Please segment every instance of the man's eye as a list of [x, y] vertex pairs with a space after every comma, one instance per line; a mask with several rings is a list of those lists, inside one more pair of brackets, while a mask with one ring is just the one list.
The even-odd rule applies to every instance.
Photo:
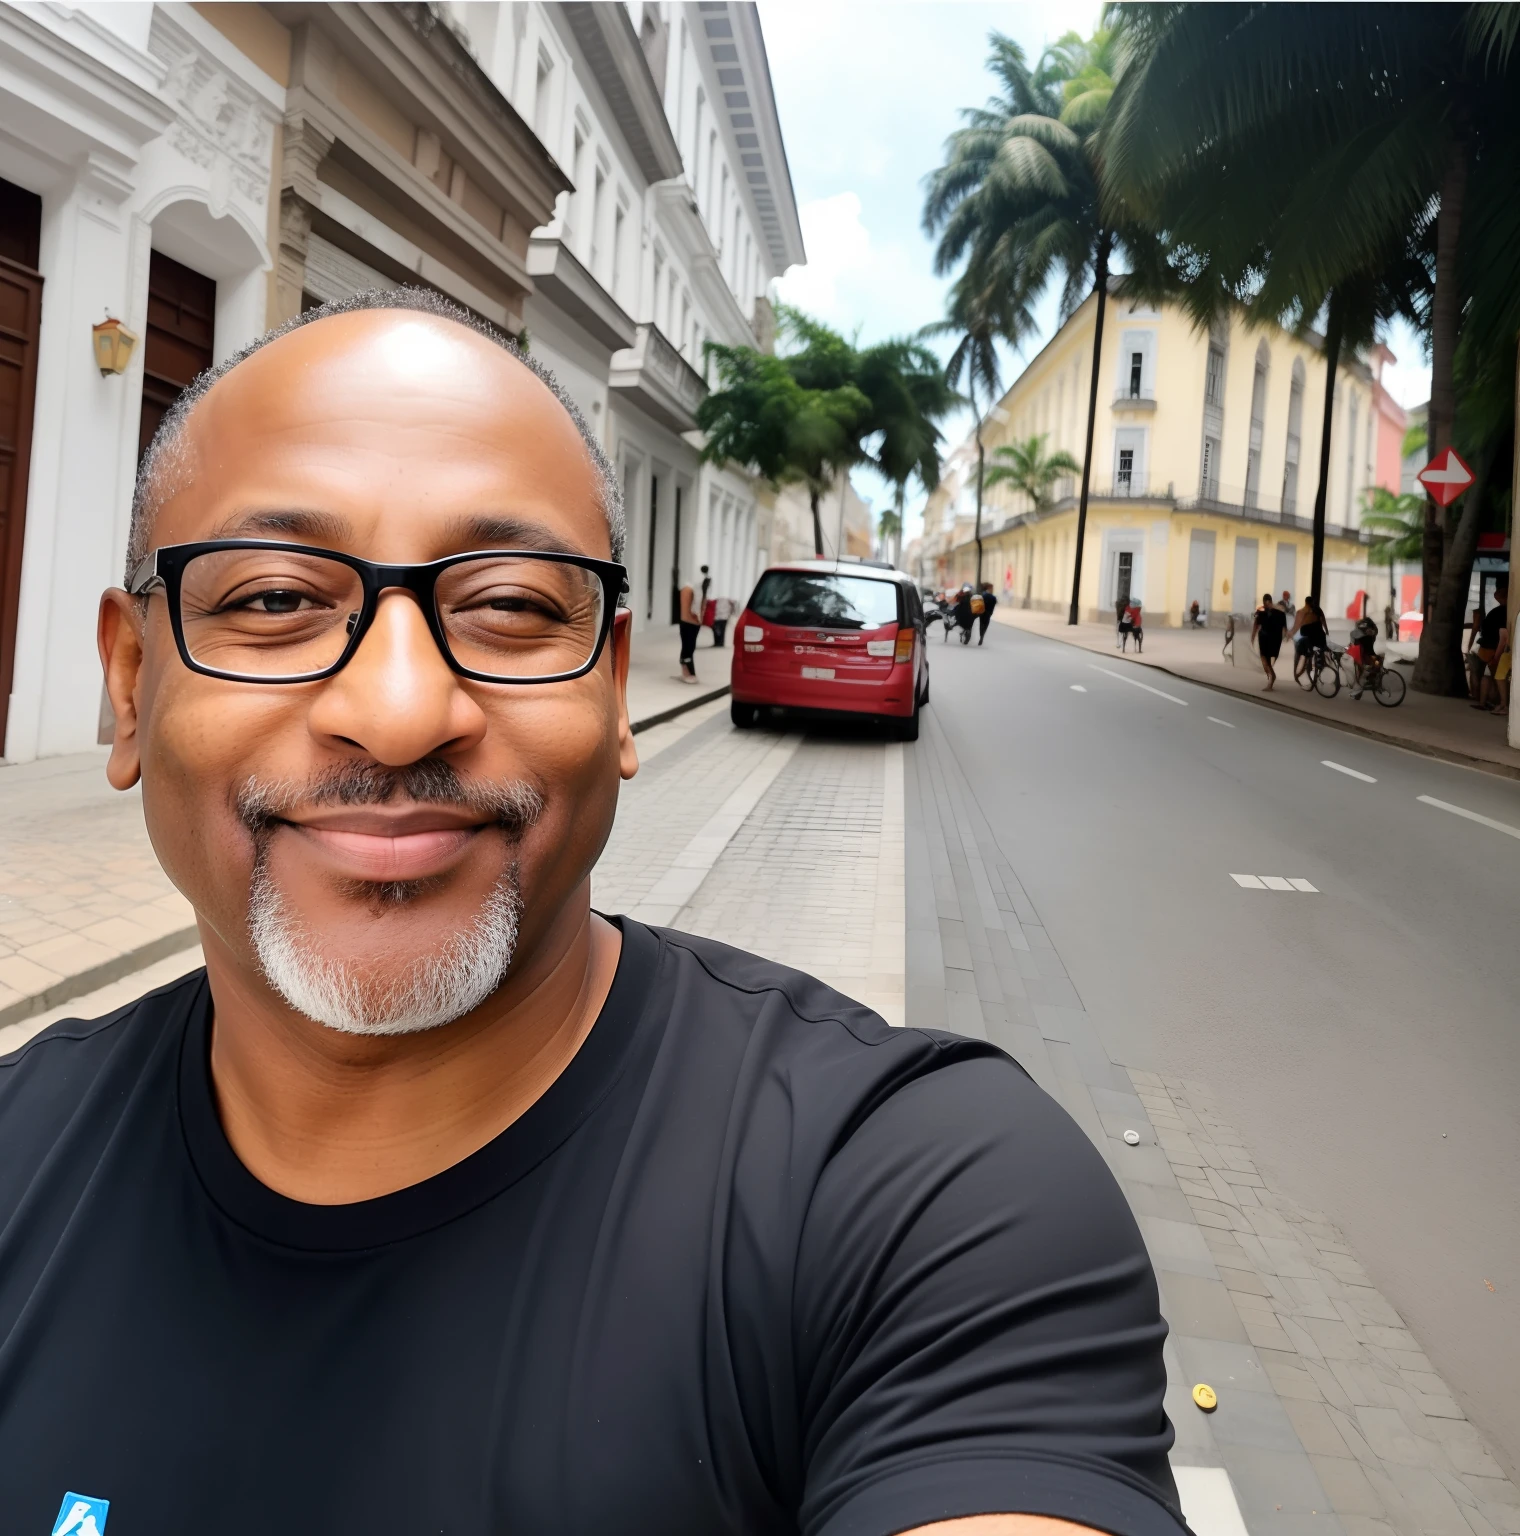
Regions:
[[284, 615], [299, 611], [304, 606], [311, 604], [307, 595], [293, 590], [277, 589], [258, 593], [232, 605], [251, 612]]

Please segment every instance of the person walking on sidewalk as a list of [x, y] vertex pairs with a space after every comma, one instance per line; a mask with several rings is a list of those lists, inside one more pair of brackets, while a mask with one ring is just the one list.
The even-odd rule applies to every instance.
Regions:
[[207, 965], [98, 1021], [54, 1024], [0, 1062], [0, 1499], [7, 1531], [42, 1531], [73, 1486], [145, 1531], [292, 1532], [792, 1533], [1181, 1536], [1157, 1281], [1134, 1217], [1101, 1152], [1011, 1059], [986, 1041], [896, 1027], [810, 976], [717, 942], [592, 911], [591, 879], [638, 761], [626, 700], [631, 630], [617, 472], [561, 387], [476, 317], [430, 291], [363, 293], [293, 318], [200, 378], [170, 408], [144, 458], [133, 503], [126, 585], [104, 595], [97, 634], [117, 726], [106, 773], [119, 791], [137, 787], [155, 851], [196, 910]]
[[1116, 626], [1116, 648], [1122, 651], [1127, 650], [1127, 641], [1132, 628], [1129, 599], [1126, 595], [1117, 599], [1115, 604]]
[[980, 605], [976, 594], [969, 582], [963, 584], [955, 603], [953, 611], [954, 621], [958, 630], [961, 643], [968, 645], [973, 625]]
[[1135, 639], [1137, 654], [1143, 653], [1143, 613], [1140, 599], [1137, 597], [1130, 600], [1127, 609], [1127, 615], [1130, 635]]
[[681, 587], [679, 593], [679, 613], [678, 628], [680, 640], [680, 671], [677, 676], [679, 681], [694, 685], [699, 683], [695, 668], [695, 651], [701, 628], [700, 619], [693, 587], [688, 583]]
[[1507, 578], [1500, 578], [1495, 584], [1495, 605], [1483, 615], [1479, 631], [1478, 653], [1485, 670], [1482, 678], [1479, 697], [1473, 707], [1485, 710], [1494, 710], [1498, 701], [1497, 678], [1497, 665], [1500, 658], [1508, 649]]
[[1269, 591], [1263, 595], [1262, 606], [1255, 612], [1251, 640], [1257, 646], [1267, 680], [1263, 691], [1270, 691], [1275, 687], [1276, 675], [1275, 668], [1288, 618], [1287, 612], [1275, 604]]
[[998, 600], [995, 596], [990, 582], [983, 582], [979, 596], [982, 603], [981, 611], [976, 615], [979, 628], [978, 633], [978, 646], [983, 643]]

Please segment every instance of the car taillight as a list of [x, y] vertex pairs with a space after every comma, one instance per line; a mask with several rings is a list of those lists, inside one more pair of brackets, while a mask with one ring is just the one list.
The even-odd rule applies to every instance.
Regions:
[[902, 663], [910, 661], [913, 656], [915, 637], [915, 631], [910, 627], [900, 630], [897, 636], [895, 647], [894, 663]]
[[894, 641], [887, 639], [881, 640], [871, 640], [866, 643], [866, 650], [869, 657], [884, 658], [892, 655], [894, 650]]

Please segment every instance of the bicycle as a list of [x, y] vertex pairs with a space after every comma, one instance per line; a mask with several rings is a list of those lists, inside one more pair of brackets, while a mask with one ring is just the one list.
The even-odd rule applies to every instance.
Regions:
[[1315, 647], [1310, 650], [1307, 663], [1302, 672], [1295, 672], [1295, 679], [1304, 691], [1312, 691], [1327, 699], [1335, 697], [1341, 686], [1340, 658], [1344, 654], [1331, 647]]
[[1381, 658], [1375, 654], [1369, 662], [1357, 666], [1357, 681], [1351, 692], [1352, 700], [1359, 700], [1362, 694], [1370, 688], [1376, 701], [1384, 707], [1396, 707], [1403, 702], [1406, 692], [1406, 685], [1403, 676], [1395, 670], [1385, 666]]

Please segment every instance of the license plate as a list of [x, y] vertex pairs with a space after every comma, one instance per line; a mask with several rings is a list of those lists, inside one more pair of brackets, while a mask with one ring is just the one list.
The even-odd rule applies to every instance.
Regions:
[[803, 666], [801, 670], [803, 678], [821, 680], [834, 680], [836, 674], [834, 668], [828, 668]]

